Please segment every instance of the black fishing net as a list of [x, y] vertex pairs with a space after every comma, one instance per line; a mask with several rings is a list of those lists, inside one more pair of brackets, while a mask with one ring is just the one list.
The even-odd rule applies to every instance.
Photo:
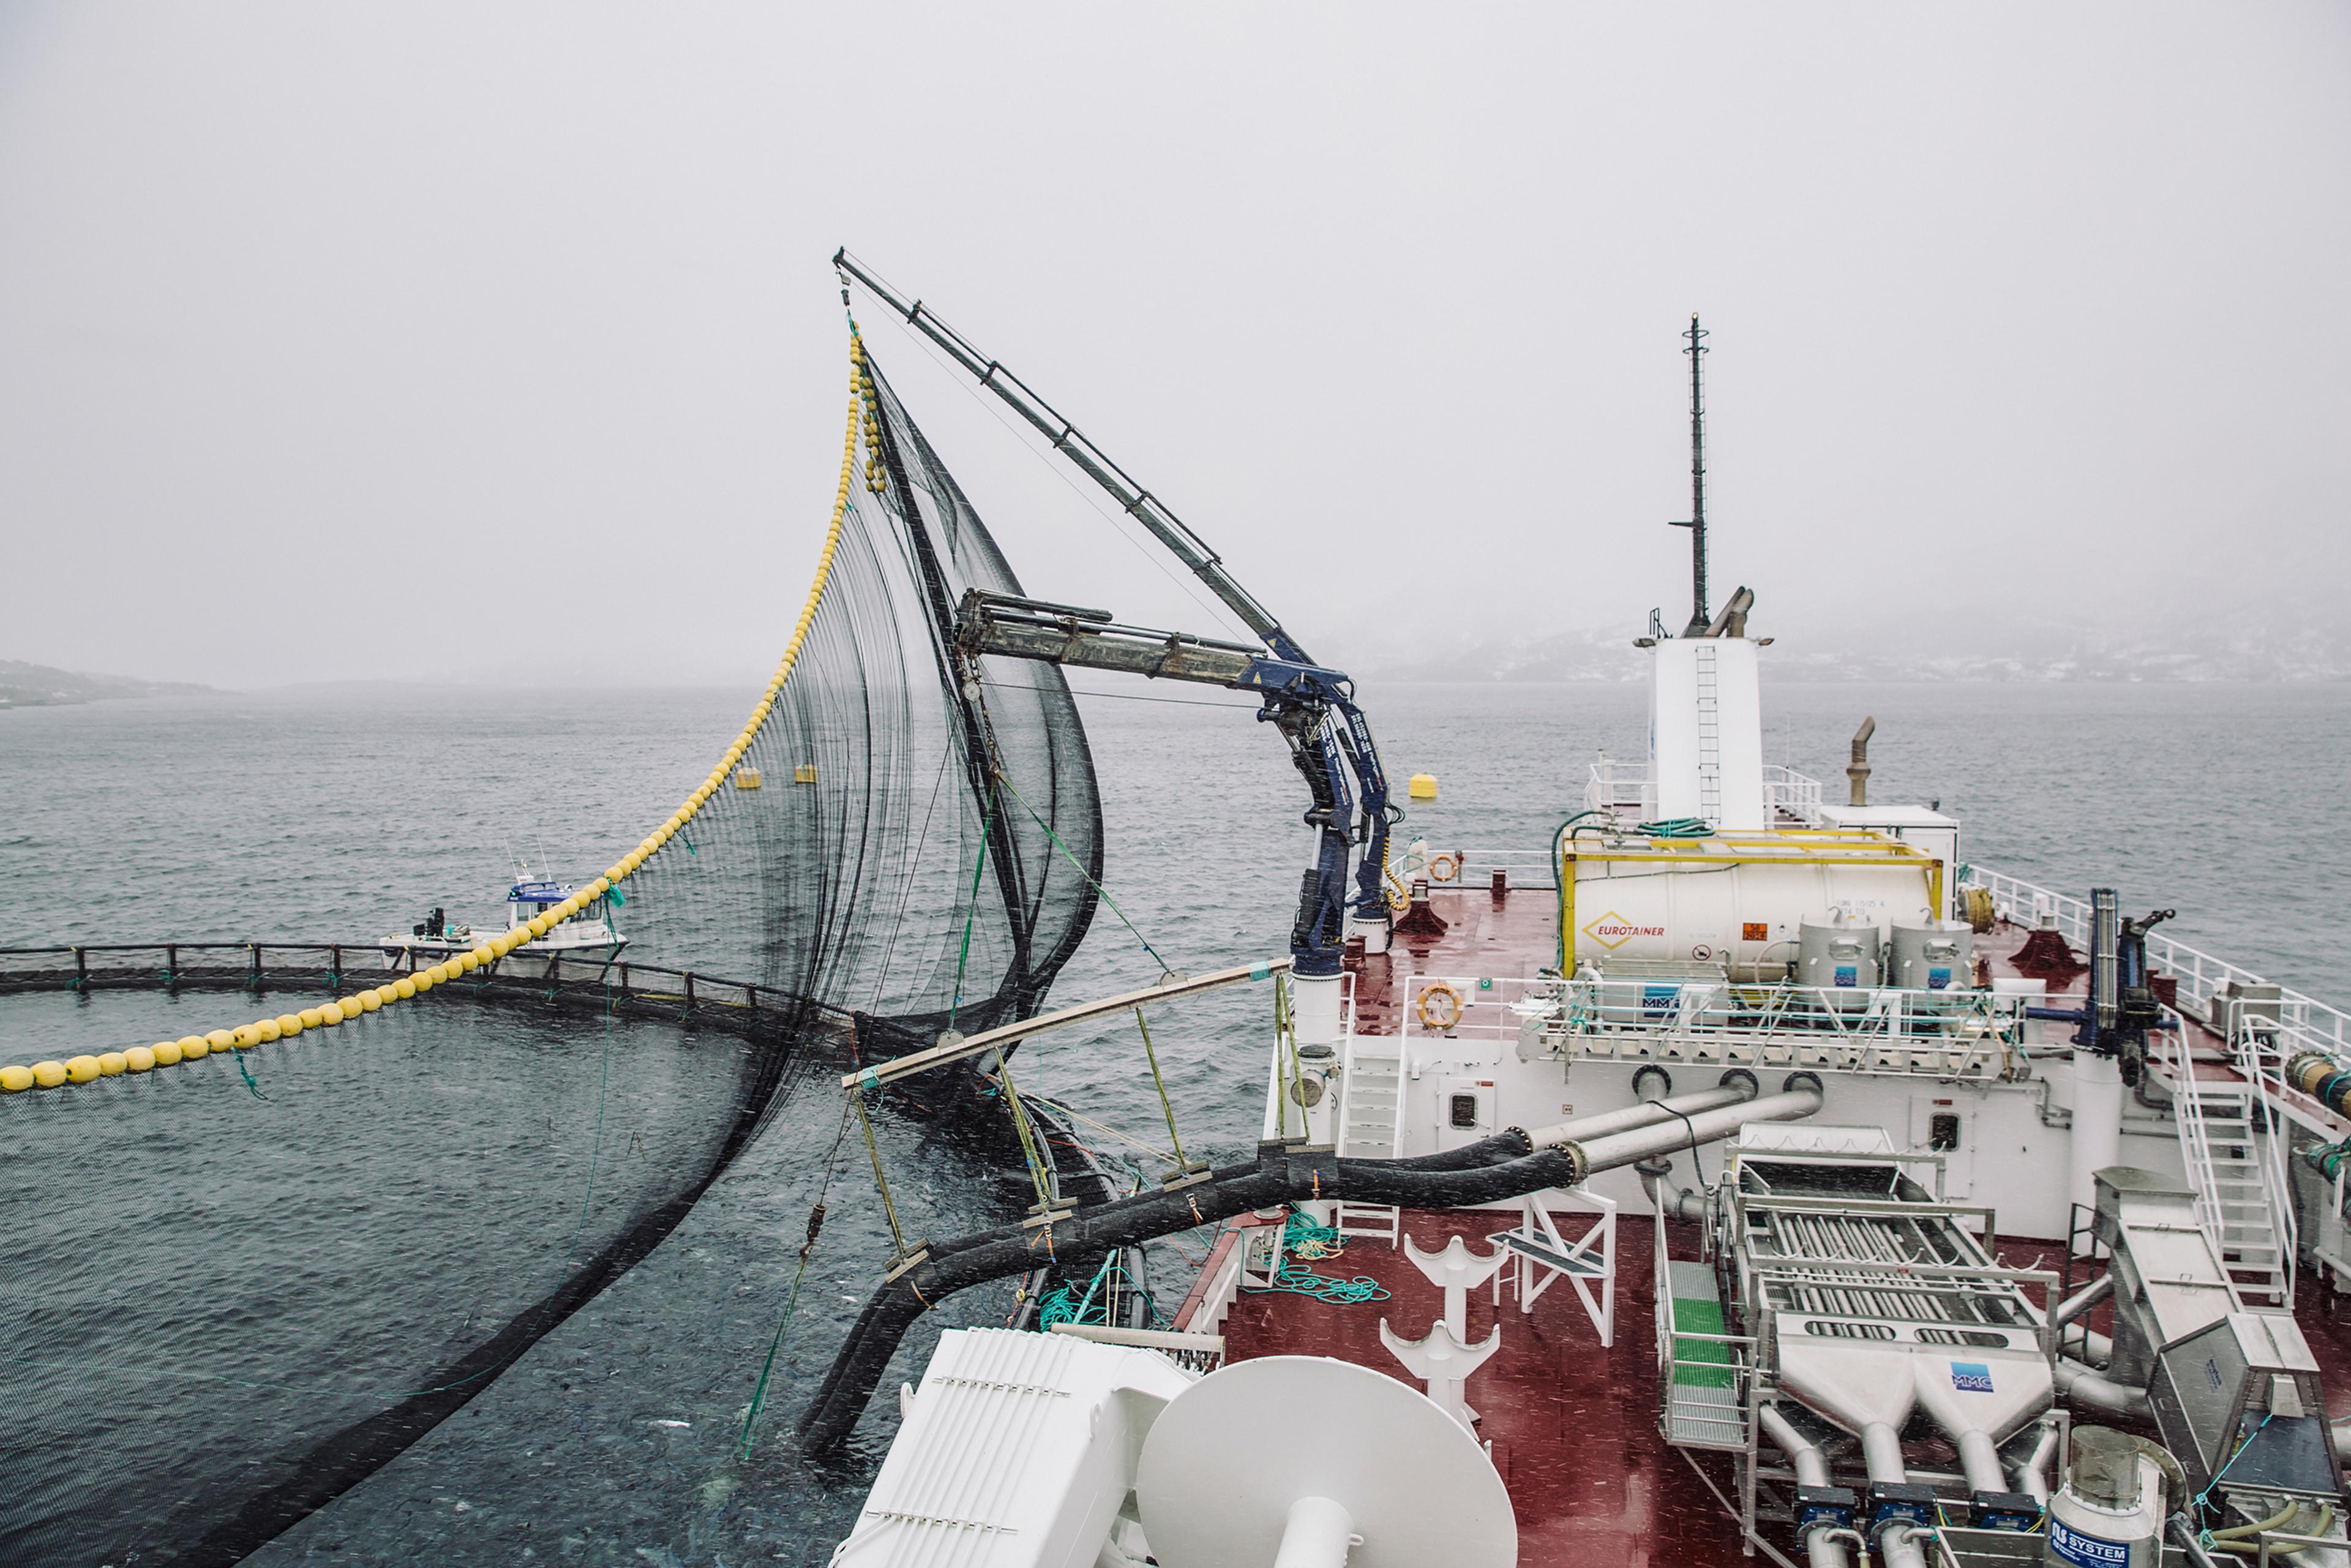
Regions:
[[[344, 1024], [170, 1066], [0, 1095], [0, 1563], [232, 1563], [360, 1480], [489, 1385], [517, 1356], [657, 1245], [773, 1113], [792, 1074], [839, 1071], [852, 1052], [888, 1054], [1033, 1012], [1091, 922], [1102, 855], [1100, 807], [1081, 727], [1057, 671], [960, 669], [952, 652], [952, 612], [967, 587], [1018, 593], [1020, 586], [962, 492], [880, 377], [861, 375], [848, 497], [789, 675], [716, 788], [607, 900], [618, 959], [562, 958], [552, 973], [533, 948]], [[275, 991], [214, 997], [223, 1025], [326, 1000]], [[806, 583], [742, 584], [746, 600], [800, 610]], [[831, 1092], [803, 1097], [831, 1125], [841, 1105]], [[356, 967], [346, 985], [385, 981]]]

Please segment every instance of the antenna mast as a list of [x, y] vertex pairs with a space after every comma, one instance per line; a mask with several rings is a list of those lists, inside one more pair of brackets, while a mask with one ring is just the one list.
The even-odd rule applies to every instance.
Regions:
[[1694, 312], [1689, 329], [1683, 335], [1691, 345], [1683, 351], [1689, 357], [1690, 373], [1692, 517], [1687, 525], [1692, 533], [1693, 612], [1684, 635], [1704, 635], [1710, 623], [1707, 579], [1707, 549], [1705, 502], [1704, 423], [1702, 384], [1703, 340], [1708, 335], [1700, 328], [1698, 316]]

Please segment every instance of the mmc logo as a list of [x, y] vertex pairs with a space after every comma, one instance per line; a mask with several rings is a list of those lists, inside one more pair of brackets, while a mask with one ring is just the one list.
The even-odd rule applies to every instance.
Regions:
[[1961, 1391], [1991, 1393], [1994, 1391], [1990, 1369], [1987, 1364], [1952, 1362], [1950, 1367], [1954, 1389]]
[[1635, 925], [1612, 910], [1582, 927], [1583, 933], [1612, 951], [1636, 937], [1664, 937], [1667, 929], [1661, 925]]

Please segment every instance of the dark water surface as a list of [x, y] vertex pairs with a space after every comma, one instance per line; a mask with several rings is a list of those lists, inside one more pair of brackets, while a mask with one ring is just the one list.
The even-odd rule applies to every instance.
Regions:
[[[58, 1563], [162, 1561], [175, 1489], [256, 1429], [329, 1431], [433, 1342], [437, 1318], [496, 1311], [563, 1270], [611, 1218], [601, 1161], [659, 1162], [696, 1143], [740, 1052], [726, 1038], [454, 1003], [251, 1053], [259, 1099], [222, 1062], [0, 1103], [0, 1387], [57, 1442], [32, 1452], [20, 1426], [3, 1432], [9, 1505], [59, 1514]], [[569, 875], [608, 864], [698, 779], [748, 705], [737, 692], [521, 693], [357, 688], [0, 712], [0, 946], [198, 939], [364, 940], [405, 926], [434, 904], [493, 919], [514, 855]], [[661, 1248], [398, 1459], [260, 1552], [256, 1562], [644, 1563], [821, 1563], [843, 1531], [896, 1421], [885, 1394], [844, 1455], [804, 1464], [788, 1431], [889, 1249], [860, 1142], [840, 1145], [827, 1228], [786, 1341], [757, 1452], [737, 1463], [732, 1450], [841, 1127], [834, 1061], [799, 1060], [774, 1122]], [[1838, 685], [1768, 688], [1766, 754], [1841, 786], [1846, 738], [1865, 713], [1877, 717], [1873, 799], [1939, 802], [1964, 821], [1969, 858], [2072, 893], [2113, 881], [2129, 907], [2178, 904], [2183, 938], [2335, 1001], [2351, 997], [2334, 963], [2334, 893], [2351, 866], [2338, 780], [2351, 751], [2351, 690], [2343, 687]], [[1168, 961], [1196, 972], [1280, 951], [1310, 841], [1301, 789], [1275, 735], [1247, 711], [1097, 698], [1083, 704], [1105, 797], [1110, 895]], [[1644, 690], [1627, 685], [1404, 687], [1365, 694], [1392, 771], [1437, 773], [1443, 797], [1413, 818], [1439, 847], [1538, 849], [1580, 799], [1593, 750], [1638, 755]], [[1231, 1158], [1256, 1134], [1267, 997], [1256, 987], [1175, 1008], [1154, 1029], [1188, 1146]], [[0, 1062], [101, 1051], [243, 1021], [254, 1009], [235, 995], [0, 998]], [[876, 1128], [909, 1227], [942, 1237], [993, 1222], [1023, 1196], [995, 1162], [933, 1125], [886, 1114]], [[1023, 1082], [1150, 1144], [1165, 1142], [1157, 1103], [1127, 1023], [1052, 1036], [1024, 1052]], [[1056, 993], [1064, 1002], [1148, 982], [1158, 966], [1107, 907]], [[350, 1312], [378, 1270], [434, 1281], [434, 1312], [395, 1322]], [[1008, 1289], [970, 1292], [913, 1335], [889, 1386], [914, 1376], [940, 1326], [999, 1320]], [[93, 1490], [130, 1476], [152, 1495], [129, 1503]], [[228, 1300], [258, 1259], [274, 1288]]]

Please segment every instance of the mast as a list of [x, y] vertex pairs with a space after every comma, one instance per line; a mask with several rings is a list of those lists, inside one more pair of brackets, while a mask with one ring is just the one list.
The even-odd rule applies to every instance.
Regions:
[[1699, 325], [1699, 317], [1694, 312], [1689, 329], [1683, 335], [1691, 345], [1683, 351], [1689, 359], [1690, 374], [1692, 517], [1686, 525], [1692, 530], [1693, 612], [1684, 636], [1704, 635], [1710, 624], [1707, 575], [1707, 549], [1705, 504], [1704, 421], [1702, 390], [1702, 357], [1707, 350], [1702, 340], [1708, 335]]

